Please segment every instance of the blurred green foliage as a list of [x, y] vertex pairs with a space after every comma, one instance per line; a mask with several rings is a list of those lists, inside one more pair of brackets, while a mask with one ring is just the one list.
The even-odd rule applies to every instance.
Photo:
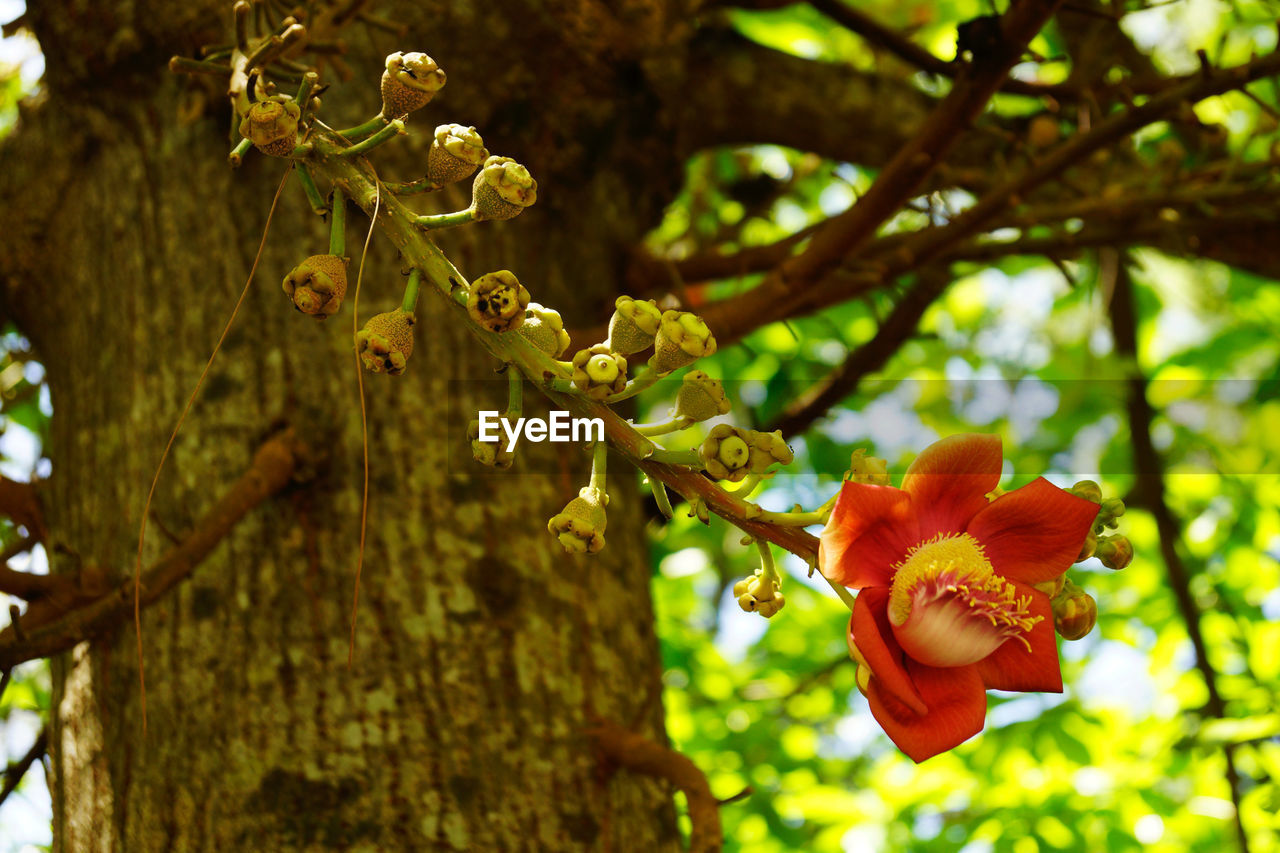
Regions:
[[[653, 526], [655, 590], [665, 672], [667, 724], [673, 743], [706, 771], [716, 796], [751, 795], [722, 809], [729, 851], [1218, 851], [1238, 846], [1222, 746], [1232, 744], [1242, 789], [1241, 815], [1253, 853], [1280, 849], [1280, 355], [1280, 286], [1236, 270], [1138, 250], [1133, 271], [1140, 315], [1139, 360], [1152, 382], [1153, 438], [1168, 468], [1165, 497], [1186, 531], [1180, 544], [1228, 718], [1205, 716], [1206, 689], [1169, 584], [1153, 518], [1135, 509], [1123, 521], [1139, 555], [1130, 569], [1113, 574], [1091, 560], [1072, 573], [1099, 601], [1099, 626], [1081, 642], [1060, 644], [1066, 688], [1062, 695], [991, 694], [985, 733], [917, 767], [882, 734], [857, 690], [845, 643], [848, 612], [797, 560], [788, 559], [787, 608], [770, 622], [739, 610], [727, 590], [756, 567], [752, 551], [724, 524], [701, 525], [678, 509], [674, 522]], [[833, 494], [856, 446], [889, 460], [896, 482], [914, 455], [939, 435], [986, 430], [1004, 437], [1008, 488], [1043, 474], [1063, 486], [1088, 476], [1109, 495], [1126, 496], [1134, 484], [1125, 380], [1131, 369], [1115, 352], [1097, 257], [1084, 256], [1059, 267], [1034, 257], [953, 268], [958, 278], [885, 368], [794, 443], [798, 459], [762, 493], [766, 509], [813, 508]], [[649, 240], [653, 251], [677, 258], [720, 246], [767, 244], [846, 208], [875, 176], [858, 167], [775, 146], [712, 151], [690, 162], [684, 194]], [[812, 317], [763, 328], [704, 367], [726, 381], [739, 425], [762, 426], [871, 336], [897, 296], [880, 293]], [[1176, 2], [1128, 16], [1126, 27], [1165, 72], [1194, 69], [1196, 48], [1229, 62], [1275, 46], [1275, 4], [1242, 2], [1226, 7]], [[868, 69], [878, 61], [860, 41], [802, 5], [764, 13], [734, 12], [734, 22], [746, 35], [780, 49]], [[916, 28], [914, 39], [949, 58], [957, 21], [991, 11], [976, 2], [858, 5], [888, 25]], [[1233, 151], [1245, 161], [1267, 155], [1276, 123], [1265, 108], [1234, 94], [1198, 106], [1202, 120], [1226, 123]], [[717, 283], [699, 298], [719, 298], [755, 284], [750, 277]], [[1154, 150], [1168, 130], [1155, 127], [1134, 140], [1140, 151]], [[1033, 47], [1050, 58], [1062, 49], [1051, 29]], [[904, 212], [888, 228], [917, 228], [928, 214]], [[644, 419], [659, 420], [669, 404], [657, 393]], [[1018, 112], [1019, 99], [1000, 97], [997, 109]]]

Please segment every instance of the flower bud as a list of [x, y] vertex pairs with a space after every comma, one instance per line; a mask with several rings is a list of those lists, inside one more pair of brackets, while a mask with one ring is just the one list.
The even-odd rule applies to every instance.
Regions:
[[433, 141], [429, 149], [426, 175], [427, 179], [438, 187], [459, 181], [471, 175], [489, 155], [482, 138], [475, 127], [467, 127], [457, 124], [446, 124], [436, 127]]
[[611, 352], [606, 344], [601, 343], [575, 353], [572, 360], [573, 372], [572, 380], [579, 390], [593, 399], [601, 400], [624, 389], [627, 379], [627, 361], [622, 355]]
[[1089, 501], [1100, 504], [1102, 503], [1102, 493], [1101, 488], [1095, 481], [1089, 480], [1083, 480], [1074, 484], [1071, 488], [1066, 490], [1071, 494]]
[[626, 355], [641, 352], [653, 346], [655, 337], [663, 315], [654, 300], [640, 301], [624, 295], [618, 297], [615, 303], [615, 310], [610, 321], [607, 343], [613, 351]]
[[468, 427], [468, 438], [470, 442], [473, 458], [480, 464], [500, 469], [506, 469], [511, 467], [514, 461], [514, 452], [507, 449], [508, 442], [500, 436], [494, 439], [484, 440], [480, 438], [480, 423], [479, 419], [472, 419]]
[[692, 363], [698, 358], [712, 355], [716, 350], [716, 340], [703, 320], [693, 313], [671, 310], [663, 313], [655, 339], [655, 353], [649, 365], [661, 376]]
[[581, 488], [578, 497], [569, 502], [561, 512], [551, 518], [548, 523], [548, 531], [553, 534], [568, 553], [582, 553], [593, 554], [598, 552], [604, 547], [604, 535], [607, 519], [605, 508], [608, 501], [607, 495], [601, 490], [588, 487]]
[[734, 482], [739, 482], [746, 478], [751, 454], [750, 437], [748, 431], [728, 424], [719, 424], [714, 427], [699, 448], [699, 455], [705, 464], [707, 473], [714, 478]]
[[1101, 502], [1100, 516], [1100, 520], [1104, 520], [1105, 526], [1112, 529], [1117, 527], [1116, 519], [1125, 515], [1125, 506], [1122, 499], [1118, 498], [1110, 498]]
[[512, 219], [537, 201], [537, 183], [523, 165], [508, 157], [489, 156], [473, 184], [472, 201], [475, 221]]
[[794, 454], [783, 438], [780, 429], [770, 433], [752, 430], [748, 432], [749, 453], [748, 468], [751, 474], [763, 474], [772, 464], [779, 463], [786, 466], [794, 460]]
[[685, 374], [672, 415], [676, 418], [683, 418], [696, 422], [703, 421], [730, 412], [731, 406], [720, 380], [712, 378], [702, 370], [695, 370]]
[[385, 119], [390, 120], [403, 117], [427, 104], [445, 84], [447, 77], [431, 57], [424, 53], [418, 52], [403, 53], [398, 51], [389, 55], [385, 62], [385, 70], [381, 78], [382, 114]]
[[564, 328], [560, 314], [553, 309], [547, 308], [537, 303], [530, 303], [526, 309], [525, 319], [518, 329], [518, 333], [534, 346], [553, 358], [559, 358], [567, 349], [570, 343], [570, 336]]
[[1076, 558], [1075, 562], [1081, 562], [1093, 556], [1098, 543], [1098, 535], [1091, 530], [1086, 537]]
[[250, 139], [258, 150], [270, 156], [287, 157], [297, 145], [298, 128], [301, 112], [300, 108], [294, 101], [282, 101], [273, 99], [253, 102], [238, 128], [241, 136]]
[[514, 274], [506, 269], [479, 276], [471, 285], [467, 305], [468, 314], [478, 324], [492, 332], [503, 333], [519, 327], [524, 323], [526, 309], [530, 302], [530, 295]]
[[342, 304], [347, 287], [346, 259], [333, 255], [316, 255], [308, 258], [290, 271], [283, 281], [282, 288], [300, 312], [322, 319], [337, 313]]
[[365, 368], [375, 373], [385, 372], [392, 375], [398, 375], [404, 372], [407, 361], [413, 350], [413, 328], [415, 316], [399, 307], [395, 311], [374, 315], [355, 336], [356, 349]]
[[1113, 535], [1099, 538], [1094, 553], [1107, 568], [1114, 570], [1120, 570], [1126, 568], [1132, 561], [1134, 557], [1134, 551], [1131, 541], [1123, 535]]
[[887, 461], [879, 458], [867, 456], [865, 449], [860, 448], [852, 452], [850, 466], [845, 479], [854, 483], [884, 486], [890, 485], [890, 479], [887, 468]]
[[740, 608], [747, 612], [755, 612], [767, 618], [772, 617], [785, 606], [785, 598], [774, 579], [765, 577], [762, 572], [758, 572], [752, 577], [738, 582], [734, 587], [734, 593]]
[[1096, 624], [1097, 616], [1096, 601], [1087, 593], [1068, 579], [1062, 590], [1052, 600], [1055, 630], [1066, 640], [1078, 640], [1087, 635]]

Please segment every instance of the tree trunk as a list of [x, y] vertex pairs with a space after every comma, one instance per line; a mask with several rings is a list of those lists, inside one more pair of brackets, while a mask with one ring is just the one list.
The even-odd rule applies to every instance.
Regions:
[[[306, 480], [251, 513], [184, 584], [143, 614], [149, 730], [142, 734], [134, 628], [129, 625], [55, 660], [52, 744], [55, 851], [320, 850], [663, 850], [677, 847], [668, 785], [602, 766], [585, 735], [594, 718], [609, 718], [661, 739], [660, 677], [638, 496], [629, 470], [613, 471], [607, 549], [596, 558], [564, 556], [544, 525], [585, 481], [589, 456], [575, 449], [522, 450], [515, 470], [495, 473], [471, 461], [462, 430], [478, 408], [503, 408], [506, 382], [478, 382], [496, 367], [426, 292], [420, 302], [416, 349], [403, 378], [366, 375], [370, 469], [369, 522], [354, 664], [346, 665], [361, 497], [360, 415], [351, 346], [351, 294], [338, 317], [319, 323], [292, 311], [278, 281], [301, 258], [326, 251], [327, 235], [293, 179], [284, 189], [254, 285], [161, 476], [143, 563], [151, 563], [245, 468], [263, 437], [285, 422], [307, 443]], [[32, 4], [29, 13], [48, 59], [47, 102], [29, 113], [4, 150], [0, 187], [3, 305], [39, 349], [53, 394], [52, 477], [44, 491], [53, 572], [101, 565], [117, 580], [131, 575], [144, 494], [167, 437], [234, 302], [254, 256], [272, 193], [287, 164], [252, 153], [238, 172], [227, 168], [227, 117], [218, 87], [166, 74], [163, 60], [229, 34], [230, 10], [214, 3], [138, 2], [84, 11], [71, 2]], [[415, 135], [373, 161], [387, 180], [421, 176], [431, 126], [448, 121], [478, 125], [492, 151], [525, 161], [540, 181], [540, 203], [515, 222], [472, 226], [443, 245], [466, 276], [510, 267], [540, 300], [575, 320], [605, 316], [626, 251], [654, 221], [681, 172], [634, 51], [673, 36], [661, 4], [505, 3], [406, 3], [382, 11], [412, 26], [407, 38], [349, 31], [354, 79], [325, 93], [327, 122], [359, 121], [376, 111], [380, 58], [394, 49], [429, 51], [448, 72], [450, 84], [411, 124]], [[360, 300], [361, 321], [398, 304], [403, 280], [391, 246], [374, 234]], [[346, 248], [357, 259], [368, 220], [352, 212]]]

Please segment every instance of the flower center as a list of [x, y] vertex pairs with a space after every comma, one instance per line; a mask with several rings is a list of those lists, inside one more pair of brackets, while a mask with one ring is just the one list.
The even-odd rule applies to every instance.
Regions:
[[1025, 633], [1044, 617], [1030, 615], [1031, 596], [1017, 597], [1015, 586], [995, 573], [980, 544], [969, 534], [941, 534], [911, 549], [903, 562], [896, 567], [888, 608], [889, 621], [902, 650], [922, 664], [939, 667], [964, 666], [984, 659], [1010, 638], [1017, 638], [1031, 651]]

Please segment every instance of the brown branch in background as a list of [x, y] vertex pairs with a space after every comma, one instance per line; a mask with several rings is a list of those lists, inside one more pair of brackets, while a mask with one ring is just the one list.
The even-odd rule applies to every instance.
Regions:
[[[245, 515], [285, 487], [291, 480], [302, 451], [300, 443], [290, 428], [270, 438], [258, 449], [249, 468], [196, 524], [181, 544], [170, 549], [152, 566], [143, 573], [141, 581], [141, 604], [150, 605], [188, 576]], [[28, 619], [24, 619], [26, 637], [17, 641], [10, 630], [0, 632], [0, 640], [8, 640], [0, 648], [0, 671], [28, 660], [50, 656], [117, 626], [132, 615], [134, 584], [128, 580], [83, 606], [76, 607], [33, 629]]]
[[39, 541], [43, 541], [47, 534], [43, 518], [43, 514], [34, 483], [15, 481], [0, 475], [0, 514], [9, 517], [16, 524], [26, 527], [27, 531]]
[[880, 325], [875, 335], [849, 355], [840, 365], [819, 382], [791, 401], [775, 421], [763, 428], [767, 431], [780, 430], [788, 439], [803, 432], [836, 405], [856, 391], [863, 378], [882, 367], [915, 331], [925, 312], [944, 291], [952, 279], [948, 267], [922, 269], [917, 281], [899, 300], [889, 315]]
[[612, 765], [637, 773], [669, 781], [686, 794], [692, 826], [689, 849], [690, 853], [715, 853], [723, 848], [723, 840], [719, 809], [720, 803], [712, 794], [705, 774], [687, 757], [625, 728], [613, 721], [598, 721], [589, 733], [600, 755]]
[[7, 767], [3, 775], [3, 786], [0, 790], [0, 807], [4, 804], [8, 797], [17, 787], [32, 765], [44, 755], [47, 749], [48, 740], [47, 729], [42, 729], [34, 744], [22, 758]]
[[[1178, 550], [1182, 534], [1181, 523], [1167, 504], [1164, 463], [1152, 440], [1153, 409], [1147, 397], [1148, 380], [1141, 370], [1138, 358], [1137, 339], [1138, 317], [1133, 285], [1125, 258], [1120, 258], [1111, 308], [1111, 319], [1117, 354], [1131, 362], [1135, 370], [1128, 382], [1127, 407], [1135, 473], [1134, 503], [1151, 513], [1156, 523], [1161, 553], [1178, 610], [1194, 649], [1196, 667], [1202, 675], [1208, 695], [1205, 711], [1211, 716], [1222, 719], [1227, 717], [1225, 703], [1218, 689], [1218, 676], [1210, 659], [1200, 624], [1200, 612], [1190, 588], [1191, 571]], [[1235, 810], [1235, 824], [1242, 853], [1249, 853], [1248, 840], [1241, 816], [1241, 783], [1234, 757], [1234, 744], [1224, 744], [1226, 776]]]
[[994, 95], [1010, 69], [1063, 0], [1025, 0], [1000, 18], [1000, 37], [990, 54], [976, 55], [972, 63], [964, 66], [949, 94], [940, 102], [908, 144], [897, 154], [853, 207], [836, 217], [816, 233], [805, 251], [781, 265], [778, 277], [788, 289], [816, 280], [847, 255], [855, 252], [872, 237], [876, 229], [912, 197]]

